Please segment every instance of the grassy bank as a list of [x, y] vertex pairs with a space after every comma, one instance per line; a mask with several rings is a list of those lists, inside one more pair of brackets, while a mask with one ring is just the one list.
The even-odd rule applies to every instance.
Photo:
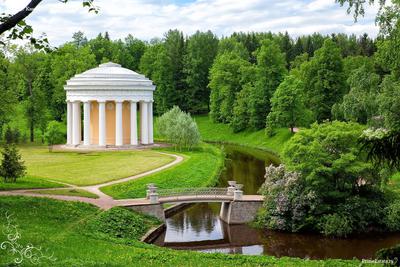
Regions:
[[192, 151], [178, 152], [170, 148], [161, 150], [182, 155], [184, 158], [183, 162], [168, 169], [139, 179], [128, 182], [100, 188], [103, 192], [116, 198], [136, 198], [145, 196], [146, 186], [149, 183], [155, 183], [160, 188], [181, 188], [194, 187], [211, 186], [216, 184], [219, 173], [222, 168], [224, 159], [221, 150], [214, 146], [207, 144], [203, 144], [198, 148], [197, 148]]
[[97, 195], [87, 191], [81, 189], [69, 188], [65, 188], [67, 189], [63, 189], [45, 190], [35, 191], [34, 193], [42, 194], [44, 195], [48, 194], [53, 195], [74, 196], [77, 196], [91, 198], [95, 198], [93, 199], [99, 198]]
[[[0, 215], [2, 219], [1, 227], [5, 225], [5, 213], [11, 214], [15, 225], [19, 225], [18, 230], [22, 238], [16, 241], [24, 247], [29, 243], [37, 247], [42, 247], [45, 256], [54, 254], [54, 261], [50, 261], [43, 258], [38, 266], [158, 266], [359, 266], [359, 261], [330, 260], [322, 261], [304, 260], [293, 258], [277, 258], [271, 257], [213, 254], [208, 254], [186, 251], [176, 251], [142, 243], [136, 240], [157, 221], [136, 214], [130, 215], [120, 210], [114, 210], [107, 212], [103, 212], [88, 204], [72, 202], [65, 202], [47, 199], [18, 197], [0, 197]], [[9, 250], [0, 250], [0, 266], [10, 266], [17, 255], [9, 254]], [[24, 259], [23, 266], [33, 266], [28, 259]], [[0, 230], [0, 241], [6, 241], [6, 237]], [[127, 224], [128, 219], [132, 224]]]
[[27, 175], [32, 178], [53, 180], [78, 185], [88, 185], [97, 184], [126, 177], [144, 172], [164, 165], [174, 160], [174, 157], [147, 150], [141, 151], [92, 152], [88, 153], [64, 152], [56, 152], [50, 153], [46, 147], [38, 146], [26, 146], [21, 148], [22, 157], [25, 162], [27, 169]]
[[60, 187], [64, 187], [64, 185], [57, 183], [29, 176], [24, 176], [26, 177], [20, 178], [14, 183], [5, 183], [1, 177], [0, 180], [0, 191], [6, 190], [23, 189], [32, 189], [49, 188]]
[[282, 150], [284, 143], [290, 139], [292, 135], [288, 129], [278, 129], [276, 135], [269, 137], [266, 135], [264, 130], [255, 131], [255, 132], [246, 131], [238, 133], [233, 133], [232, 129], [227, 124], [215, 123], [211, 121], [208, 115], [204, 115], [200, 116], [195, 116], [195, 119], [199, 128], [203, 141], [214, 142], [224, 142], [243, 145], [253, 147], [269, 150], [279, 154]]

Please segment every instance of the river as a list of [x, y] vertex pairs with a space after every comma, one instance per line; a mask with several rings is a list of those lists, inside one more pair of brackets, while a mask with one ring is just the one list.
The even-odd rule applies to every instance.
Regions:
[[[196, 250], [206, 252], [217, 252], [233, 254], [260, 255], [270, 255], [280, 257], [284, 256], [315, 259], [337, 258], [342, 259], [369, 259], [374, 258], [375, 252], [381, 248], [393, 246], [400, 243], [400, 233], [393, 234], [371, 234], [346, 238], [329, 238], [316, 234], [296, 234], [265, 230], [255, 229], [247, 225], [228, 225], [219, 219], [220, 204], [214, 203], [201, 203], [189, 207], [166, 220], [166, 230], [155, 240], [154, 244], [177, 249]], [[225, 145], [226, 159], [225, 163], [226, 167], [219, 180], [219, 186], [224, 187], [228, 186], [227, 180], [234, 180], [244, 185], [244, 194], [256, 194], [264, 180], [265, 167], [271, 164], [279, 164], [279, 159], [272, 154], [261, 150], [246, 148], [239, 146]]]

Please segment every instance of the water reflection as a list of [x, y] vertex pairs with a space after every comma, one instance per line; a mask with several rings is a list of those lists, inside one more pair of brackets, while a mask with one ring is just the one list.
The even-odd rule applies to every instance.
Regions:
[[[296, 234], [258, 230], [245, 225], [229, 225], [219, 220], [220, 203], [200, 203], [192, 206], [166, 220], [167, 230], [154, 242], [156, 245], [170, 247], [176, 249], [188, 249], [209, 252], [217, 252], [233, 254], [262, 255], [271, 255], [279, 257], [285, 256], [316, 259], [336, 258], [347, 259], [357, 258], [361, 259], [373, 258], [376, 251], [384, 247], [390, 247], [400, 242], [400, 234], [380, 235], [371, 235], [341, 239], [326, 238], [320, 235], [308, 234]], [[279, 164], [278, 159], [267, 152], [256, 150], [247, 150], [241, 147], [229, 146], [225, 148], [227, 153], [226, 168], [220, 179], [220, 186], [227, 186], [227, 181], [233, 179], [243, 184], [246, 194], [255, 194], [263, 182], [264, 168], [271, 164]]]

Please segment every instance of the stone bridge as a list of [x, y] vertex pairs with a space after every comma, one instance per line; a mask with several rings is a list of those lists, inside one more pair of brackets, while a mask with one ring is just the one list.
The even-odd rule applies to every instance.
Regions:
[[263, 199], [262, 195], [243, 195], [242, 185], [230, 180], [228, 188], [189, 188], [167, 189], [159, 189], [153, 184], [149, 184], [148, 187], [146, 201], [138, 202], [121, 201], [120, 206], [124, 206], [156, 217], [165, 222], [165, 217], [163, 204], [178, 204], [189, 203], [212, 202], [217, 202], [221, 203], [220, 218], [228, 224], [239, 224], [251, 222], [255, 217], [259, 209], [262, 205]]

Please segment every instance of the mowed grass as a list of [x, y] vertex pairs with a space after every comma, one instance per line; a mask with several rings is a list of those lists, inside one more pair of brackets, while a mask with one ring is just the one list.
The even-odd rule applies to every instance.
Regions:
[[46, 147], [36, 146], [28, 146], [26, 147], [21, 147], [21, 153], [27, 168], [27, 175], [33, 178], [57, 181], [77, 185], [90, 185], [103, 183], [109, 181], [131, 176], [151, 170], [173, 161], [175, 158], [171, 156], [165, 155], [149, 150], [101, 152], [80, 153], [72, 152], [56, 152], [50, 153]]
[[77, 196], [82, 197], [93, 198], [95, 199], [100, 198], [97, 195], [82, 189], [69, 188], [65, 188], [65, 189], [43, 190], [33, 192], [36, 193], [47, 195], [56, 195], [73, 196]]
[[[120, 212], [103, 212], [97, 208], [86, 203], [66, 202], [42, 198], [14, 197], [0, 197], [0, 207], [1, 227], [6, 226], [5, 213], [12, 214], [13, 226], [17, 226], [20, 237], [17, 241], [23, 248], [29, 243], [36, 247], [41, 247], [44, 256], [53, 255], [54, 262], [42, 257], [36, 266], [77, 266], [81, 267], [108, 266], [114, 267], [123, 266], [241, 266], [359, 266], [360, 262], [356, 260], [330, 260], [318, 261], [284, 257], [280, 258], [265, 256], [247, 256], [239, 255], [211, 254], [187, 251], [177, 251], [146, 244], [136, 240], [137, 234], [143, 234], [145, 229], [150, 229], [152, 223], [149, 219], [136, 214], [129, 216]], [[18, 255], [13, 255], [7, 246], [7, 249], [0, 249], [0, 266], [17, 266], [13, 263]], [[127, 228], [125, 223], [106, 232], [107, 225], [116, 226], [123, 221], [132, 217], [132, 225], [137, 225], [138, 229], [134, 234], [127, 234], [124, 230], [136, 230]], [[21, 266], [35, 266], [25, 257]], [[0, 240], [5, 241], [8, 237], [0, 230]], [[118, 232], [124, 234], [119, 237]]]
[[23, 189], [34, 189], [49, 188], [60, 187], [64, 187], [64, 185], [57, 183], [36, 178], [28, 176], [25, 176], [25, 177], [17, 179], [18, 180], [14, 183], [5, 183], [1, 177], [0, 180], [0, 191], [6, 190]]
[[265, 149], [278, 154], [282, 152], [283, 146], [287, 141], [291, 138], [292, 134], [288, 129], [283, 128], [277, 130], [275, 135], [271, 137], [266, 136], [264, 129], [257, 131], [245, 131], [238, 133], [234, 133], [228, 124], [216, 123], [212, 122], [208, 115], [203, 115], [199, 116], [194, 117], [197, 124], [203, 141], [212, 142], [223, 142], [242, 145]]
[[[124, 198], [137, 198], [144, 197], [147, 189], [146, 185], [149, 183], [155, 183], [157, 187], [163, 189], [184, 188], [201, 187], [214, 186], [217, 182], [221, 170], [222, 170], [224, 159], [222, 152], [219, 148], [208, 144], [203, 144], [192, 151], [178, 152], [184, 157], [184, 161], [177, 165], [168, 169], [142, 178], [127, 182], [100, 188], [103, 192], [115, 198], [121, 199]], [[173, 148], [163, 149], [168, 152], [178, 153], [172, 149]]]

